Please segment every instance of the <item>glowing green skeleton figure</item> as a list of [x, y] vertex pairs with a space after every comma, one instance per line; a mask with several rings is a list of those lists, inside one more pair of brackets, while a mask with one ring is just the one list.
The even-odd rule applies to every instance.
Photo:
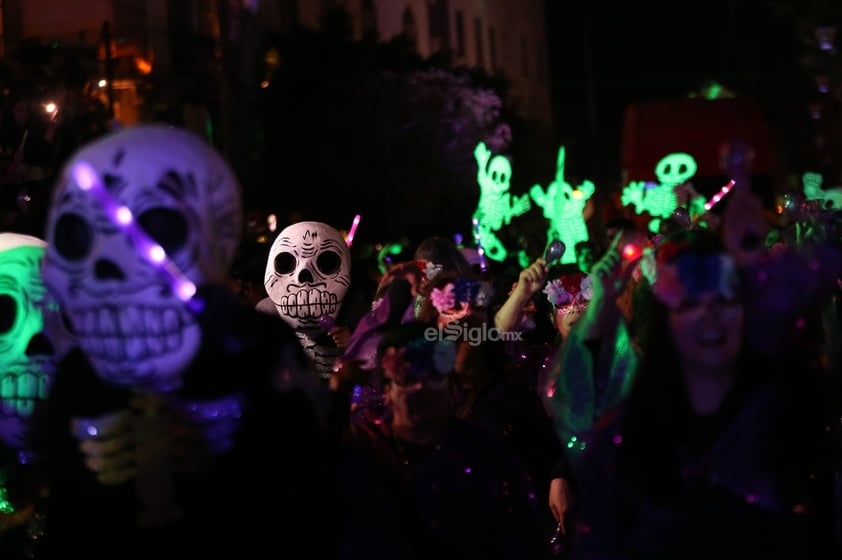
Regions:
[[647, 211], [653, 218], [649, 223], [649, 229], [654, 233], [658, 232], [662, 220], [670, 217], [679, 206], [687, 205], [690, 216], [695, 217], [704, 213], [705, 198], [698, 194], [687, 181], [694, 176], [697, 170], [697, 163], [691, 155], [684, 153], [672, 153], [660, 160], [656, 166], [655, 173], [659, 183], [648, 183], [641, 181], [632, 182], [623, 189], [621, 201], [624, 206], [633, 204], [637, 215]]
[[575, 247], [576, 243], [589, 240], [589, 236], [583, 213], [587, 201], [595, 191], [595, 186], [592, 181], [586, 180], [575, 189], [564, 180], [565, 159], [565, 146], [559, 148], [557, 159], [556, 179], [547, 187], [546, 193], [540, 185], [534, 185], [530, 190], [530, 194], [535, 203], [542, 208], [544, 217], [550, 220], [547, 235], [548, 244], [554, 239], [559, 239], [565, 244], [565, 251], [559, 261], [563, 264], [576, 262]]
[[15, 449], [21, 450], [25, 448], [25, 433], [37, 401], [46, 398], [58, 348], [54, 339], [45, 333], [45, 329], [58, 318], [57, 308], [51, 302], [41, 277], [41, 265], [45, 250], [45, 242], [35, 237], [12, 233], [1, 233], [0, 238], [0, 300], [2, 311], [0, 326], [0, 423], [0, 441]]
[[507, 254], [507, 250], [495, 234], [504, 224], [508, 225], [513, 218], [527, 212], [532, 208], [528, 195], [513, 197], [509, 192], [512, 169], [509, 160], [504, 156], [498, 155], [491, 158], [491, 152], [484, 142], [480, 142], [473, 152], [478, 165], [477, 181], [480, 187], [480, 198], [473, 217], [477, 218], [479, 224], [480, 242], [486, 256], [496, 261], [505, 261]]
[[821, 174], [810, 172], [805, 172], [802, 177], [803, 191], [807, 200], [817, 200], [821, 201], [821, 207], [825, 210], [842, 210], [842, 187], [837, 187], [829, 189], [822, 189], [823, 178]]

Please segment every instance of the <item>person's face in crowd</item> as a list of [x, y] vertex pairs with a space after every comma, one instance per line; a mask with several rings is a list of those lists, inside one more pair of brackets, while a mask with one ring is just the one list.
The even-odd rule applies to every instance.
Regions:
[[576, 301], [574, 303], [554, 310], [554, 321], [556, 327], [564, 340], [569, 334], [571, 329], [582, 316], [587, 307], [587, 303]]
[[683, 365], [687, 368], [700, 368], [727, 367], [734, 363], [742, 341], [744, 311], [742, 303], [739, 299], [726, 297], [716, 290], [708, 290], [674, 308], [669, 310], [669, 324], [672, 336]]
[[386, 396], [387, 400], [392, 406], [394, 424], [410, 430], [422, 430], [440, 425], [450, 416], [450, 405], [448, 388], [449, 380], [449, 375], [436, 372], [420, 372], [389, 380]]

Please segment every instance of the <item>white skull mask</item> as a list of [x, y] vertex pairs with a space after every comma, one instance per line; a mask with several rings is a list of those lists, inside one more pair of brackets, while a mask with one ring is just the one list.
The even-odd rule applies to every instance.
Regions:
[[350, 251], [341, 234], [334, 228], [321, 222], [307, 221], [293, 224], [281, 231], [270, 249], [265, 275], [265, 286], [281, 317], [297, 331], [312, 334], [324, 329], [320, 324], [321, 316], [329, 316], [335, 320], [350, 284], [351, 260]]
[[[79, 343], [100, 377], [105, 381], [150, 392], [170, 391], [180, 386], [182, 370], [193, 360], [200, 346], [201, 330], [184, 302], [179, 299], [163, 270], [175, 270], [196, 286], [224, 283], [241, 238], [242, 214], [239, 183], [221, 156], [202, 139], [186, 131], [161, 125], [140, 125], [113, 133], [80, 148], [66, 164], [55, 188], [47, 222], [47, 248], [44, 269], [45, 281], [69, 319]], [[82, 161], [94, 170], [113, 203], [131, 210], [132, 222], [129, 226], [117, 225], [117, 212], [74, 181], [74, 171]], [[154, 265], [136, 247], [137, 228], [162, 248], [169, 260], [166, 266]]]
[[13, 449], [23, 450], [26, 446], [25, 437], [29, 419], [38, 401], [46, 398], [56, 363], [69, 349], [69, 333], [62, 329], [57, 307], [48, 295], [40, 274], [46, 242], [34, 237], [13, 233], [0, 233], [0, 439]]

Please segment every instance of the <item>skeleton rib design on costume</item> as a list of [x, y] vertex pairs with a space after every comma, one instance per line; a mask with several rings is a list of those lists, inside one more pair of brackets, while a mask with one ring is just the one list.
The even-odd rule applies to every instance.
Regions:
[[335, 345], [318, 343], [316, 339], [324, 332], [320, 320], [324, 315], [336, 319], [350, 284], [351, 260], [350, 251], [339, 231], [324, 223], [312, 221], [293, 223], [281, 231], [270, 249], [265, 274], [265, 285], [268, 295], [280, 316], [294, 329], [304, 349], [314, 362], [317, 370], [323, 378], [329, 377], [339, 352]]

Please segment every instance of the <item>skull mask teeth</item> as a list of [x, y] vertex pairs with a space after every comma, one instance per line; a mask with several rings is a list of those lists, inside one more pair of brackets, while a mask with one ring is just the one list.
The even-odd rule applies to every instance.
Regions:
[[310, 333], [320, 330], [320, 317], [325, 316], [336, 318], [350, 284], [351, 259], [349, 250], [341, 234], [335, 228], [320, 222], [299, 222], [289, 226], [280, 233], [270, 249], [265, 276], [265, 286], [281, 317], [297, 331]]
[[47, 294], [41, 276], [41, 266], [44, 254], [45, 241], [34, 237], [12, 233], [1, 233], [0, 238], [0, 439], [12, 448], [21, 449], [25, 446], [25, 435], [28, 422], [34, 411], [37, 402], [47, 397], [56, 361], [62, 357], [69, 346], [59, 339], [69, 333], [61, 330], [50, 330], [61, 324], [53, 319], [57, 309]]
[[[164, 250], [169, 263], [196, 286], [223, 282], [239, 244], [242, 221], [239, 186], [234, 175], [222, 158], [203, 140], [186, 131], [159, 125], [140, 125], [112, 134], [84, 147], [67, 164], [56, 188], [47, 223], [48, 241], [44, 277], [70, 321], [79, 344], [90, 359], [98, 375], [111, 383], [154, 391], [167, 391], [179, 386], [181, 373], [197, 353], [202, 335], [194, 318], [186, 309], [159, 266], [151, 263], [140, 251], [129, 227], [137, 227]], [[131, 212], [131, 226], [117, 225], [104, 205], [74, 182], [72, 171], [77, 162], [85, 162], [94, 169], [111, 198]]]

